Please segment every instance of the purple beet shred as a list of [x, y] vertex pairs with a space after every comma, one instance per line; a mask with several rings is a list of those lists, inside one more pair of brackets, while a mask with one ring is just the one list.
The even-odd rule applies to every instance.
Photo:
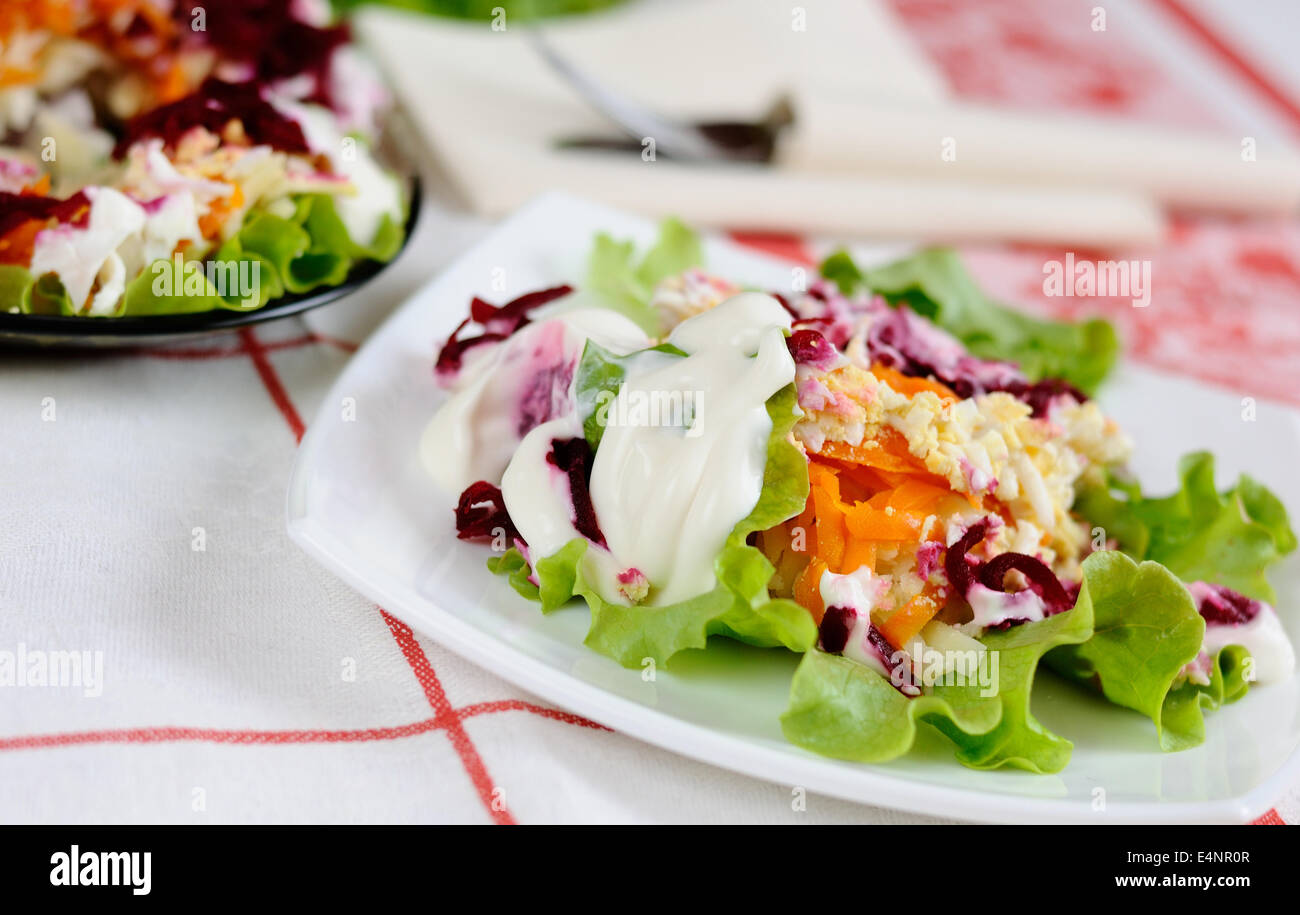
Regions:
[[[435, 365], [435, 375], [441, 379], [453, 375], [460, 370], [465, 352], [476, 346], [504, 340], [530, 322], [529, 313], [534, 309], [571, 293], [574, 289], [567, 284], [524, 294], [499, 307], [495, 306], [476, 296], [471, 300], [470, 315], [457, 326], [439, 351]], [[472, 321], [483, 326], [483, 331], [475, 336], [462, 338], [461, 334]]]
[[[65, 200], [31, 194], [16, 194], [0, 191], [0, 238], [28, 221], [54, 219], [60, 222], [66, 222], [78, 216], [84, 208], [88, 208], [90, 202], [84, 191], [80, 191]], [[82, 213], [80, 219], [86, 219], [86, 214]]]
[[574, 526], [585, 538], [603, 547], [608, 546], [598, 523], [590, 495], [589, 484], [594, 456], [594, 452], [585, 438], [577, 437], [568, 439], [557, 439], [553, 441], [551, 450], [547, 457], [548, 462], [567, 474], [574, 511]]
[[509, 540], [523, 542], [507, 511], [501, 490], [496, 486], [486, 481], [479, 481], [472, 484], [462, 492], [455, 510], [457, 537], [463, 540], [491, 540], [503, 531]]
[[988, 518], [983, 518], [970, 526], [957, 541], [948, 548], [944, 560], [945, 572], [950, 584], [958, 594], [965, 596], [972, 583], [972, 570], [966, 559], [966, 554], [986, 537], [989, 527]]
[[231, 120], [239, 120], [248, 138], [255, 144], [264, 144], [288, 153], [309, 153], [310, 149], [299, 124], [285, 115], [263, 98], [257, 85], [250, 83], [228, 83], [209, 76], [196, 91], [176, 101], [153, 109], [135, 117], [126, 124], [123, 135], [114, 150], [114, 155], [120, 158], [132, 144], [146, 137], [160, 137], [166, 144], [173, 145], [190, 129], [199, 126], [219, 135]]
[[999, 555], [987, 562], [980, 570], [980, 582], [989, 589], [1000, 592], [1005, 592], [1004, 576], [1013, 569], [1024, 575], [1032, 587], [1042, 598], [1048, 615], [1063, 612], [1073, 605], [1070, 595], [1057, 577], [1046, 564], [1037, 558], [1024, 553], [1008, 552]]
[[827, 608], [819, 627], [819, 636], [822, 649], [830, 653], [837, 654], [842, 653], [846, 645], [856, 617], [856, 611], [851, 608], [842, 606], [834, 606]]
[[1242, 625], [1251, 621], [1258, 615], [1262, 606], [1260, 602], [1224, 586], [1200, 582], [1193, 584], [1192, 593], [1198, 600], [1198, 611], [1207, 623], [1222, 625]]
[[834, 364], [836, 357], [836, 351], [830, 342], [821, 334], [813, 329], [795, 329], [785, 342], [790, 355], [797, 364], [805, 364], [824, 369]]

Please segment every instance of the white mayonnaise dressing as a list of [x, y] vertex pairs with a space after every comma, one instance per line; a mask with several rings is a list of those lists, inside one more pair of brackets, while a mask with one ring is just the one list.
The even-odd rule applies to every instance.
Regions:
[[353, 241], [360, 245], [369, 245], [373, 240], [385, 214], [400, 222], [402, 209], [401, 186], [395, 176], [388, 174], [376, 163], [364, 141], [343, 137], [329, 111], [318, 106], [301, 104], [281, 97], [271, 97], [270, 102], [286, 116], [298, 123], [312, 152], [326, 157], [335, 173], [347, 177], [355, 189], [355, 194], [339, 194], [334, 200], [336, 211]]
[[[766, 400], [795, 379], [795, 367], [784, 341], [792, 320], [777, 300], [764, 294], [742, 293], [677, 326], [667, 340], [688, 354], [685, 358], [634, 362], [611, 410], [617, 416], [635, 416], [632, 400], [681, 395], [694, 403], [695, 413], [690, 428], [645, 422], [607, 425], [594, 461], [590, 490], [595, 513], [610, 550], [622, 568], [639, 569], [651, 583], [650, 605], [668, 604], [707, 592], [715, 586], [714, 562], [732, 528], [752, 510], [760, 495], [772, 422], [766, 413]], [[608, 586], [601, 594], [613, 595], [617, 589]]]
[[1296, 661], [1294, 650], [1275, 610], [1269, 605], [1262, 603], [1256, 616], [1247, 623], [1236, 625], [1207, 623], [1202, 650], [1212, 658], [1220, 650], [1229, 645], [1241, 645], [1249, 652], [1253, 660], [1255, 681], [1261, 684], [1281, 682], [1289, 679], [1295, 671]]
[[974, 636], [991, 626], [1014, 619], [1032, 621], [1038, 621], [1046, 617], [1045, 606], [1040, 596], [1033, 589], [1026, 588], [1017, 592], [998, 592], [978, 582], [970, 586], [966, 596], [974, 615], [972, 620], [957, 627], [964, 634]]
[[890, 672], [878, 650], [868, 639], [868, 631], [872, 623], [871, 613], [880, 597], [888, 590], [890, 583], [888, 577], [876, 577], [870, 569], [864, 566], [851, 573], [841, 574], [824, 571], [819, 581], [819, 589], [824, 608], [845, 607], [856, 612], [842, 655], [873, 668], [883, 676], [890, 678]]
[[819, 589], [824, 608], [839, 606], [855, 609], [861, 615], [869, 615], [879, 597], [886, 593], [890, 584], [889, 577], [876, 577], [870, 568], [863, 566], [848, 574], [833, 573], [829, 569], [824, 571], [819, 581]]
[[[650, 346], [650, 341], [634, 322], [609, 309], [591, 308], [556, 312], [554, 317], [531, 323], [503, 342], [469, 350], [453, 396], [436, 412], [423, 434], [420, 449], [423, 465], [441, 488], [454, 496], [479, 479], [497, 484], [520, 443], [520, 410], [529, 386], [546, 385], [545, 377], [553, 373], [571, 374], [588, 339], [616, 353], [625, 354]], [[567, 389], [560, 392], [562, 402], [553, 404], [553, 415], [573, 412], [572, 380]]]
[[89, 303], [89, 314], [106, 316], [114, 311], [125, 285], [125, 269], [116, 251], [123, 242], [143, 229], [145, 222], [145, 211], [136, 202], [112, 188], [92, 186], [84, 189], [91, 206], [86, 226], [62, 225], [41, 231], [36, 237], [29, 269], [35, 277], [51, 272], [57, 275], [75, 308], [84, 308], [97, 279], [101, 280], [101, 288]]

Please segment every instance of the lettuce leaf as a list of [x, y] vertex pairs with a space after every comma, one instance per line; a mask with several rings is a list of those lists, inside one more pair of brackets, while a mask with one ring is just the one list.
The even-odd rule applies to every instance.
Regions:
[[541, 603], [543, 612], [550, 612], [576, 596], [582, 597], [590, 607], [592, 621], [584, 644], [628, 667], [639, 667], [647, 657], [662, 665], [678, 652], [690, 648], [705, 648], [709, 635], [722, 635], [762, 647], [782, 646], [798, 652], [809, 650], [818, 634], [809, 612], [790, 600], [771, 598], [766, 587], [775, 569], [759, 550], [745, 542], [751, 533], [771, 527], [803, 511], [809, 490], [806, 460], [788, 438], [799, 413], [793, 384], [769, 398], [766, 408], [773, 423], [760, 497], [750, 514], [733, 528], [714, 565], [717, 582], [713, 590], [678, 603], [655, 606], [629, 606], [605, 600], [584, 576], [581, 561], [590, 543], [576, 538], [550, 556], [537, 559], [531, 577], [524, 557], [515, 549], [488, 561], [491, 571], [507, 576], [512, 586], [524, 596]]
[[789, 708], [782, 717], [782, 728], [789, 741], [820, 754], [861, 762], [881, 762], [901, 756], [912, 748], [920, 722], [937, 728], [955, 744], [957, 761], [974, 769], [1018, 768], [1037, 773], [1059, 772], [1068, 762], [1073, 744], [1048, 730], [1033, 717], [1030, 706], [1032, 686], [1039, 660], [1053, 647], [1084, 642], [1092, 632], [1092, 604], [1086, 583], [1073, 610], [986, 636], [981, 640], [997, 662], [996, 692], [989, 696], [979, 683], [936, 684], [920, 697], [906, 698], [880, 673], [850, 659], [816, 650], [805, 654], [792, 682]]
[[617, 241], [605, 233], [598, 234], [589, 257], [586, 286], [610, 307], [624, 314], [640, 326], [649, 336], [661, 336], [663, 331], [660, 319], [650, 303], [655, 286], [663, 279], [703, 264], [703, 250], [698, 235], [681, 221], [670, 218], [661, 222], [658, 240], [638, 264], [634, 264], [635, 246], [631, 241]]
[[1187, 588], [1168, 568], [1152, 560], [1138, 563], [1119, 551], [1094, 552], [1083, 563], [1084, 585], [1092, 597], [1095, 619], [1095, 635], [1081, 645], [1058, 648], [1046, 657], [1049, 667], [1068, 678], [1098, 688], [1110, 702], [1144, 714], [1154, 722], [1162, 750], [1173, 751], [1199, 745], [1204, 739], [1203, 712], [1240, 698], [1248, 687], [1243, 674], [1247, 653], [1239, 646], [1227, 646], [1212, 659], [1210, 684], [1200, 686], [1181, 676], [1184, 666], [1199, 656], [1206, 627]]
[[[600, 411], [602, 395], [612, 398], [619, 390], [626, 376], [628, 360], [639, 353], [620, 356], [588, 340], [575, 370], [574, 388], [578, 414], [582, 421], [584, 436], [595, 451], [603, 437], [604, 425]], [[678, 347], [665, 343], [638, 352], [651, 351], [681, 356], [687, 355]]]
[[958, 338], [972, 354], [985, 359], [1015, 362], [1032, 382], [1047, 377], [1063, 378], [1091, 395], [1111, 370], [1119, 354], [1119, 341], [1111, 324], [1098, 318], [1074, 323], [1037, 318], [998, 304], [985, 295], [966, 271], [955, 251], [936, 247], [878, 268], [861, 270], [846, 251], [837, 251], [821, 264], [821, 274], [837, 284], [846, 295], [864, 288], [884, 297], [893, 306], [904, 304]]
[[[363, 245], [351, 239], [328, 194], [310, 194], [294, 197], [294, 214], [286, 219], [258, 208], [248, 212], [238, 232], [220, 246], [205, 262], [193, 262], [202, 275], [192, 276], [189, 289], [171, 284], [170, 294], [154, 290], [159, 271], [174, 271], [169, 260], [157, 260], [128, 282], [115, 317], [194, 313], [222, 309], [238, 311], [254, 310], [287, 293], [305, 293], [322, 286], [339, 286], [359, 260], [389, 261], [399, 252], [404, 236], [404, 226], [385, 215], [373, 240]], [[8, 265], [0, 267], [0, 308], [7, 311], [16, 306], [23, 314], [76, 315], [80, 313], [54, 274], [35, 277], [24, 267]], [[241, 264], [258, 264], [257, 300], [245, 303], [238, 288], [231, 288], [222, 296], [206, 275], [207, 264], [215, 264], [213, 270], [238, 277]]]
[[1160, 738], [1162, 750], [1173, 752], [1203, 744], [1205, 735], [1204, 712], [1216, 710], [1223, 705], [1232, 703], [1243, 697], [1249, 689], [1246, 668], [1249, 652], [1241, 645], [1227, 645], [1211, 659], [1209, 683], [1204, 685], [1185, 680], [1170, 691], [1163, 702]]
[[1120, 548], [1135, 559], [1148, 559], [1160, 563], [1186, 582], [1201, 580], [1221, 584], [1260, 600], [1274, 602], [1275, 594], [1265, 575], [1266, 568], [1296, 548], [1297, 542], [1284, 506], [1265, 486], [1247, 475], [1240, 476], [1235, 486], [1221, 493], [1215, 489], [1214, 457], [1206, 451], [1187, 454], [1179, 462], [1180, 489], [1165, 498], [1146, 498], [1138, 486], [1109, 476], [1104, 485], [1095, 485], [1081, 490], [1073, 510], [1106, 531], [1106, 536], [1115, 538]]

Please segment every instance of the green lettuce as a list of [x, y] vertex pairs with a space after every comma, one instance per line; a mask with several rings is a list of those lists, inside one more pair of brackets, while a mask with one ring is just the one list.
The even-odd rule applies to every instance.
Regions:
[[586, 286], [609, 307], [622, 313], [639, 325], [649, 336], [662, 336], [663, 329], [660, 319], [650, 303], [655, 286], [662, 280], [703, 263], [703, 249], [698, 235], [682, 222], [670, 217], [661, 223], [658, 240], [638, 263], [634, 263], [635, 245], [630, 241], [617, 241], [605, 233], [598, 234], [589, 257]]
[[1145, 497], [1138, 486], [1108, 475], [1104, 483], [1082, 488], [1073, 510], [1117, 540], [1120, 549], [1136, 559], [1148, 559], [1160, 563], [1185, 582], [1200, 580], [1221, 584], [1258, 599], [1273, 602], [1276, 596], [1265, 575], [1266, 568], [1296, 548], [1297, 542], [1284, 506], [1265, 486], [1243, 473], [1233, 487], [1221, 493], [1215, 488], [1214, 457], [1205, 451], [1186, 454], [1179, 462], [1179, 489], [1163, 498]]
[[[616, 395], [626, 377], [628, 361], [638, 353], [620, 356], [589, 340], [585, 345], [575, 372], [574, 388], [578, 414], [583, 424], [584, 436], [594, 450], [600, 445], [605, 425], [600, 410], [602, 397], [611, 398]], [[664, 343], [647, 350], [679, 356], [687, 355], [675, 345]]]
[[1068, 762], [1073, 746], [1068, 740], [1047, 730], [1031, 713], [1031, 690], [1040, 658], [1053, 647], [1083, 643], [1092, 632], [1092, 603], [1086, 583], [1073, 610], [982, 637], [989, 656], [997, 655], [996, 692], [985, 697], [986, 687], [976, 683], [955, 684], [937, 683], [915, 698], [904, 697], [882, 674], [856, 661], [817, 650], [806, 653], [792, 681], [789, 708], [781, 718], [784, 735], [793, 743], [823, 755], [863, 762], [882, 762], [909, 752], [921, 723], [937, 728], [955, 744], [957, 761], [974, 769], [1018, 768], [1037, 773], [1059, 772]]
[[959, 339], [971, 353], [981, 358], [1015, 362], [1031, 381], [1049, 377], [1062, 378], [1091, 395], [1115, 365], [1119, 350], [1118, 338], [1111, 324], [1098, 318], [1075, 323], [1036, 318], [996, 303], [980, 290], [952, 249], [933, 248], [878, 268], [861, 270], [846, 251], [837, 251], [821, 264], [821, 274], [838, 285], [846, 295], [865, 289], [882, 296], [893, 306], [905, 304]]
[[1104, 551], [1091, 554], [1083, 563], [1084, 586], [1093, 601], [1095, 634], [1083, 644], [1057, 648], [1047, 656], [1048, 666], [1070, 679], [1099, 689], [1109, 701], [1146, 715], [1154, 721], [1162, 750], [1175, 751], [1200, 744], [1204, 739], [1203, 710], [1213, 710], [1244, 695], [1248, 685], [1244, 676], [1246, 653], [1240, 646], [1229, 646], [1212, 658], [1210, 684], [1201, 686], [1183, 677], [1183, 668], [1200, 654], [1206, 627], [1187, 588], [1170, 569], [1154, 561], [1137, 562], [1119, 551]]
[[[390, 261], [401, 248], [405, 227], [385, 214], [373, 239], [367, 245], [356, 242], [349, 235], [329, 195], [311, 194], [295, 196], [293, 215], [283, 218], [260, 208], [248, 212], [238, 232], [220, 246], [206, 261], [192, 261], [198, 272], [186, 267], [188, 285], [172, 283], [170, 294], [154, 290], [160, 271], [176, 272], [169, 260], [157, 260], [129, 282], [114, 317], [193, 313], [219, 310], [252, 311], [288, 293], [301, 294], [319, 287], [340, 285], [358, 260]], [[40, 315], [76, 315], [80, 313], [54, 274], [35, 277], [24, 267], [9, 265], [0, 267], [0, 309]], [[257, 264], [257, 299], [244, 303], [237, 287], [222, 296], [207, 277], [203, 267], [211, 261], [215, 269], [237, 278], [242, 264]]]
[[521, 595], [541, 603], [543, 612], [550, 612], [578, 595], [588, 603], [592, 620], [584, 644], [628, 667], [639, 667], [647, 657], [662, 665], [684, 648], [705, 648], [709, 635], [721, 635], [762, 647], [782, 646], [801, 653], [816, 643], [817, 629], [807, 611], [791, 600], [770, 597], [767, 587], [775, 568], [758, 549], [747, 544], [748, 535], [775, 525], [802, 512], [810, 489], [805, 458], [788, 438], [799, 413], [793, 384], [768, 399], [767, 410], [772, 422], [761, 494], [751, 513], [733, 528], [714, 564], [717, 582], [711, 591], [677, 603], [655, 606], [625, 605], [606, 600], [584, 577], [581, 561], [590, 544], [584, 539], [573, 539], [553, 555], [537, 559], [531, 577], [526, 559], [515, 549], [489, 560], [489, 569], [505, 576]]

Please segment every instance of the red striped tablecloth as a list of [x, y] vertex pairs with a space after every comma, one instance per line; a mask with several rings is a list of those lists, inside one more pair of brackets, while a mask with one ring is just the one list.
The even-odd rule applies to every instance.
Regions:
[[[482, 235], [484, 225], [435, 205], [414, 241], [423, 259], [406, 258], [350, 303], [309, 316], [190, 345], [90, 356], [0, 356], [0, 505], [0, 647], [103, 651], [103, 694], [33, 688], [0, 690], [0, 820], [17, 822], [446, 821], [492, 822], [610, 821], [908, 822], [918, 817], [815, 797], [795, 812], [789, 787], [762, 783], [673, 756], [541, 703], [429, 642], [313, 565], [284, 535], [283, 494], [296, 442], [357, 342], [393, 303]], [[1265, 69], [1202, 0], [1139, 0], [1109, 5], [1106, 33], [1089, 29], [1093, 0], [890, 0], [906, 24], [961, 96], [1042, 107], [1092, 109], [1176, 124], [1219, 125], [1261, 139], [1300, 132], [1295, 83]], [[1151, 260], [1159, 308], [1133, 309], [1126, 300], [1099, 302], [1127, 339], [1130, 358], [1237, 390], [1300, 407], [1300, 225], [1187, 219]], [[1041, 288], [1045, 250], [988, 245], [965, 251], [974, 270], [991, 291], [1044, 313], [1067, 314], [1098, 302], [1046, 298]], [[801, 260], [820, 253], [830, 241], [747, 235], [741, 241]], [[1260, 823], [1300, 822], [1299, 784]]]

